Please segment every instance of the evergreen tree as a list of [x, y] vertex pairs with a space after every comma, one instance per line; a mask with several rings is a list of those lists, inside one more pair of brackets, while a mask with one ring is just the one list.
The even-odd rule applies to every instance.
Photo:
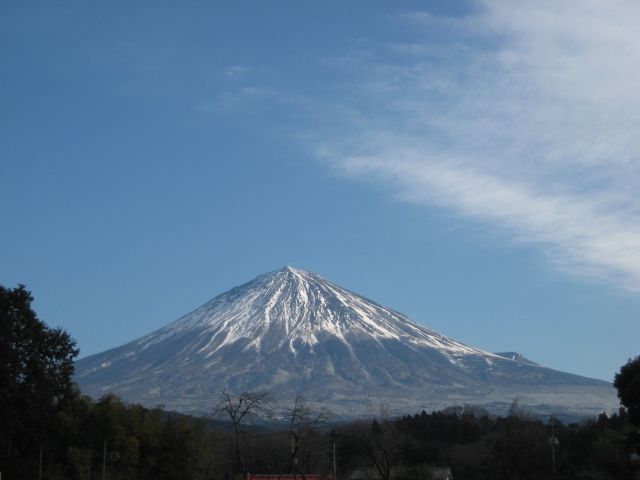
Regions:
[[620, 372], [615, 375], [614, 380], [614, 386], [618, 392], [618, 396], [622, 405], [627, 409], [629, 416], [629, 422], [634, 425], [640, 427], [640, 355], [632, 359], [629, 359], [627, 363], [621, 367]]
[[71, 379], [73, 372], [73, 361], [78, 353], [73, 339], [61, 329], [51, 329], [38, 319], [31, 307], [33, 296], [22, 285], [11, 290], [0, 285], [0, 406], [0, 469], [7, 477], [16, 478], [12, 473], [19, 472], [24, 479], [28, 472], [38, 471], [41, 448], [46, 451], [48, 434], [56, 413], [70, 396], [75, 394]]
[[[614, 386], [617, 390], [618, 397], [622, 405], [626, 408], [626, 412], [628, 416], [628, 422], [636, 427], [640, 427], [640, 355], [632, 359], [629, 359], [627, 363], [621, 367], [620, 372], [615, 375], [614, 380]], [[640, 434], [637, 430], [629, 434], [628, 439], [628, 444], [634, 449], [636, 453], [640, 453]]]

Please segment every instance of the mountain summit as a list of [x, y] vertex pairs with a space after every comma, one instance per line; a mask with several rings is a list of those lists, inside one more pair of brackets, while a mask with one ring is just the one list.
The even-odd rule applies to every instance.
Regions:
[[407, 413], [463, 404], [478, 404], [494, 410], [503, 409], [518, 395], [521, 404], [535, 411], [588, 415], [615, 408], [618, 404], [611, 384], [542, 367], [518, 355], [494, 354], [462, 344], [415, 322], [403, 315], [338, 286], [311, 272], [287, 268], [263, 274], [251, 281], [218, 296], [191, 313], [164, 327], [126, 345], [79, 360], [76, 364], [76, 380], [84, 392], [95, 397], [112, 391], [127, 400], [151, 406], [162, 403], [168, 408], [182, 412], [205, 413], [212, 407], [219, 391], [271, 391], [284, 400], [291, 400], [300, 392], [310, 401], [326, 405], [338, 413], [354, 416], [366, 413], [367, 403], [388, 403], [396, 410]]

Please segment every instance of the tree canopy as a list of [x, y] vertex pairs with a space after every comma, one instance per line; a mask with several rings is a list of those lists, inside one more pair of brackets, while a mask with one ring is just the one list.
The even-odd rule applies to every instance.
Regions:
[[73, 339], [60, 328], [52, 329], [38, 319], [31, 307], [33, 296], [22, 284], [13, 290], [0, 285], [0, 380], [0, 471], [7, 472], [21, 468], [21, 464], [33, 465], [29, 457], [42, 444], [56, 412], [70, 395], [75, 394], [71, 378], [73, 374], [73, 362], [78, 353]]
[[614, 386], [618, 392], [618, 397], [623, 405], [627, 410], [629, 416], [629, 420], [633, 425], [640, 426], [640, 355], [630, 360], [620, 368], [620, 372], [615, 375], [614, 382]]

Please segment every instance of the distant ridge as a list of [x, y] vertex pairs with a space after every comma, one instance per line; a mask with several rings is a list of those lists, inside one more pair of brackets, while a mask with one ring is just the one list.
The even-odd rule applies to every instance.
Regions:
[[414, 413], [423, 409], [430, 411], [452, 405], [477, 404], [502, 414], [516, 395], [521, 405], [535, 412], [578, 415], [591, 415], [616, 409], [618, 404], [612, 385], [607, 382], [553, 370], [536, 364], [514, 352], [494, 354], [460, 343], [413, 321], [405, 316], [336, 285], [313, 273], [286, 267], [260, 275], [250, 282], [227, 291], [169, 325], [120, 347], [79, 360], [76, 364], [76, 380], [84, 393], [97, 397], [112, 391], [129, 401], [152, 406], [159, 404], [180, 412], [205, 413], [211, 409], [219, 391], [270, 391], [283, 400], [289, 400], [301, 392], [312, 402], [328, 406], [337, 413], [353, 417], [366, 414], [368, 404], [388, 403], [398, 413]]
[[508, 359], [509, 359], [524, 363], [527, 363], [533, 365], [540, 365], [526, 358], [521, 354], [517, 352], [503, 352], [502, 353], [498, 353], [494, 354]]

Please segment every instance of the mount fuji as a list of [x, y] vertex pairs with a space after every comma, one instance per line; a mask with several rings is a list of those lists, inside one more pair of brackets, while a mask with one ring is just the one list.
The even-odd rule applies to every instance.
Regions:
[[403, 315], [338, 286], [311, 272], [286, 267], [264, 274], [243, 285], [232, 289], [165, 327], [120, 347], [76, 361], [75, 380], [83, 392], [96, 398], [111, 391], [127, 401], [150, 406], [164, 404], [167, 409], [188, 413], [208, 413], [216, 402], [219, 392], [270, 391], [278, 399], [290, 401], [299, 393], [312, 403], [324, 406], [343, 416], [356, 417], [366, 415], [368, 406], [386, 403], [397, 413], [413, 413], [456, 405], [480, 405], [495, 413], [504, 413], [515, 397], [533, 413], [586, 416], [616, 409], [619, 404], [611, 383], [554, 370], [534, 363], [515, 352], [493, 354], [458, 342], [415, 322]]

